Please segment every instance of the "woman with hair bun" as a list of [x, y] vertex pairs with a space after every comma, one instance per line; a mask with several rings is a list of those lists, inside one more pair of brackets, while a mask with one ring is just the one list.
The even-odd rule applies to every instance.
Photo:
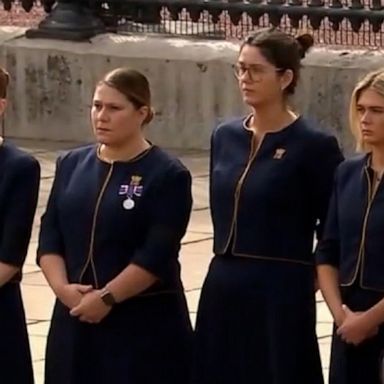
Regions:
[[120, 68], [108, 73], [97, 85], [93, 96], [91, 119], [97, 143], [71, 151], [58, 159], [56, 173], [46, 211], [42, 218], [38, 252], [38, 261], [50, 286], [57, 297], [47, 343], [45, 384], [143, 384], [173, 384], [188, 383], [192, 332], [180, 274], [178, 259], [181, 239], [185, 233], [192, 205], [190, 173], [178, 160], [146, 140], [143, 128], [153, 118], [149, 82], [140, 72], [127, 68]]
[[194, 384], [322, 384], [323, 378], [316, 334], [315, 285], [315, 269], [313, 253], [314, 234], [321, 235], [330, 195], [334, 171], [342, 158], [337, 139], [316, 129], [313, 124], [297, 114], [289, 106], [289, 96], [295, 92], [302, 59], [314, 41], [309, 34], [296, 38], [275, 29], [259, 30], [246, 39], [241, 47], [235, 70], [244, 103], [250, 107], [251, 113], [245, 118], [234, 119], [221, 124], [213, 131], [211, 145], [210, 191], [211, 212], [214, 229], [214, 255], [203, 287], [197, 316], [196, 333], [196, 356], [194, 376]]

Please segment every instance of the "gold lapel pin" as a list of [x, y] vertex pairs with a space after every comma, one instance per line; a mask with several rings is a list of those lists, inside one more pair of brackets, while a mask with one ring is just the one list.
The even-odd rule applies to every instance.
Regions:
[[273, 159], [282, 159], [282, 158], [284, 155], [286, 151], [286, 150], [282, 148], [278, 148], [278, 150], [277, 148], [273, 157]]

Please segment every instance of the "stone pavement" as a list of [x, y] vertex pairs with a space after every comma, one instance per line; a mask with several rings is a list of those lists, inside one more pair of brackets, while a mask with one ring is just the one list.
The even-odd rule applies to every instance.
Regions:
[[[44, 210], [54, 174], [55, 160], [60, 150], [64, 150], [73, 146], [69, 144], [58, 144], [22, 141], [16, 143], [33, 154], [40, 162], [42, 170], [42, 176], [40, 194], [30, 247], [24, 270], [22, 289], [26, 311], [35, 372], [36, 384], [43, 384], [44, 359], [46, 340], [54, 297], [43, 276], [35, 262], [38, 230], [40, 217]], [[191, 318], [194, 323], [202, 283], [212, 256], [212, 230], [208, 207], [208, 158], [207, 153], [196, 152], [178, 153], [185, 165], [189, 168], [193, 175], [193, 186], [194, 204], [192, 216], [188, 231], [184, 239], [181, 254], [182, 276], [189, 305]], [[318, 320], [317, 329], [322, 356], [325, 376], [328, 374], [330, 339], [332, 324], [331, 318], [324, 302], [318, 293]]]

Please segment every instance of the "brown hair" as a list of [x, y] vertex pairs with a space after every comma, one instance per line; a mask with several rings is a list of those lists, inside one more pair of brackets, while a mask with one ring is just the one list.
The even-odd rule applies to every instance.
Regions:
[[0, 98], [2, 99], [6, 98], [7, 94], [7, 89], [10, 79], [10, 77], [8, 73], [5, 69], [0, 67]]
[[149, 109], [148, 114], [143, 123], [145, 125], [150, 123], [153, 118], [154, 114], [151, 104], [151, 94], [149, 82], [145, 75], [138, 71], [127, 67], [122, 67], [111, 71], [105, 75], [99, 84], [105, 84], [115, 89], [121, 93], [138, 109], [146, 105]]
[[301, 35], [296, 38], [275, 28], [267, 28], [265, 29], [261, 29], [247, 37], [242, 44], [241, 49], [246, 45], [258, 48], [266, 59], [273, 65], [281, 71], [290, 70], [293, 72], [293, 80], [285, 90], [286, 95], [293, 95], [298, 81], [301, 65], [301, 59], [304, 58], [308, 50], [313, 46], [314, 42], [313, 37], [308, 34]]
[[366, 150], [369, 148], [365, 148], [361, 135], [360, 124], [358, 117], [357, 106], [362, 92], [368, 89], [371, 89], [376, 92], [384, 98], [384, 69], [380, 69], [369, 73], [362, 78], [357, 84], [354, 89], [351, 98], [349, 112], [349, 116], [350, 128], [355, 138], [356, 142], [356, 146], [357, 150]]

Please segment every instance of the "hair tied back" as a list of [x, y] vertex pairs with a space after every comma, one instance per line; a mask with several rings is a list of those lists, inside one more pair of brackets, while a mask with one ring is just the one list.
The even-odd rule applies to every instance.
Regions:
[[307, 33], [297, 36], [296, 39], [296, 40], [299, 45], [299, 49], [301, 58], [304, 58], [307, 53], [312, 46], [314, 45], [314, 41], [313, 36]]

